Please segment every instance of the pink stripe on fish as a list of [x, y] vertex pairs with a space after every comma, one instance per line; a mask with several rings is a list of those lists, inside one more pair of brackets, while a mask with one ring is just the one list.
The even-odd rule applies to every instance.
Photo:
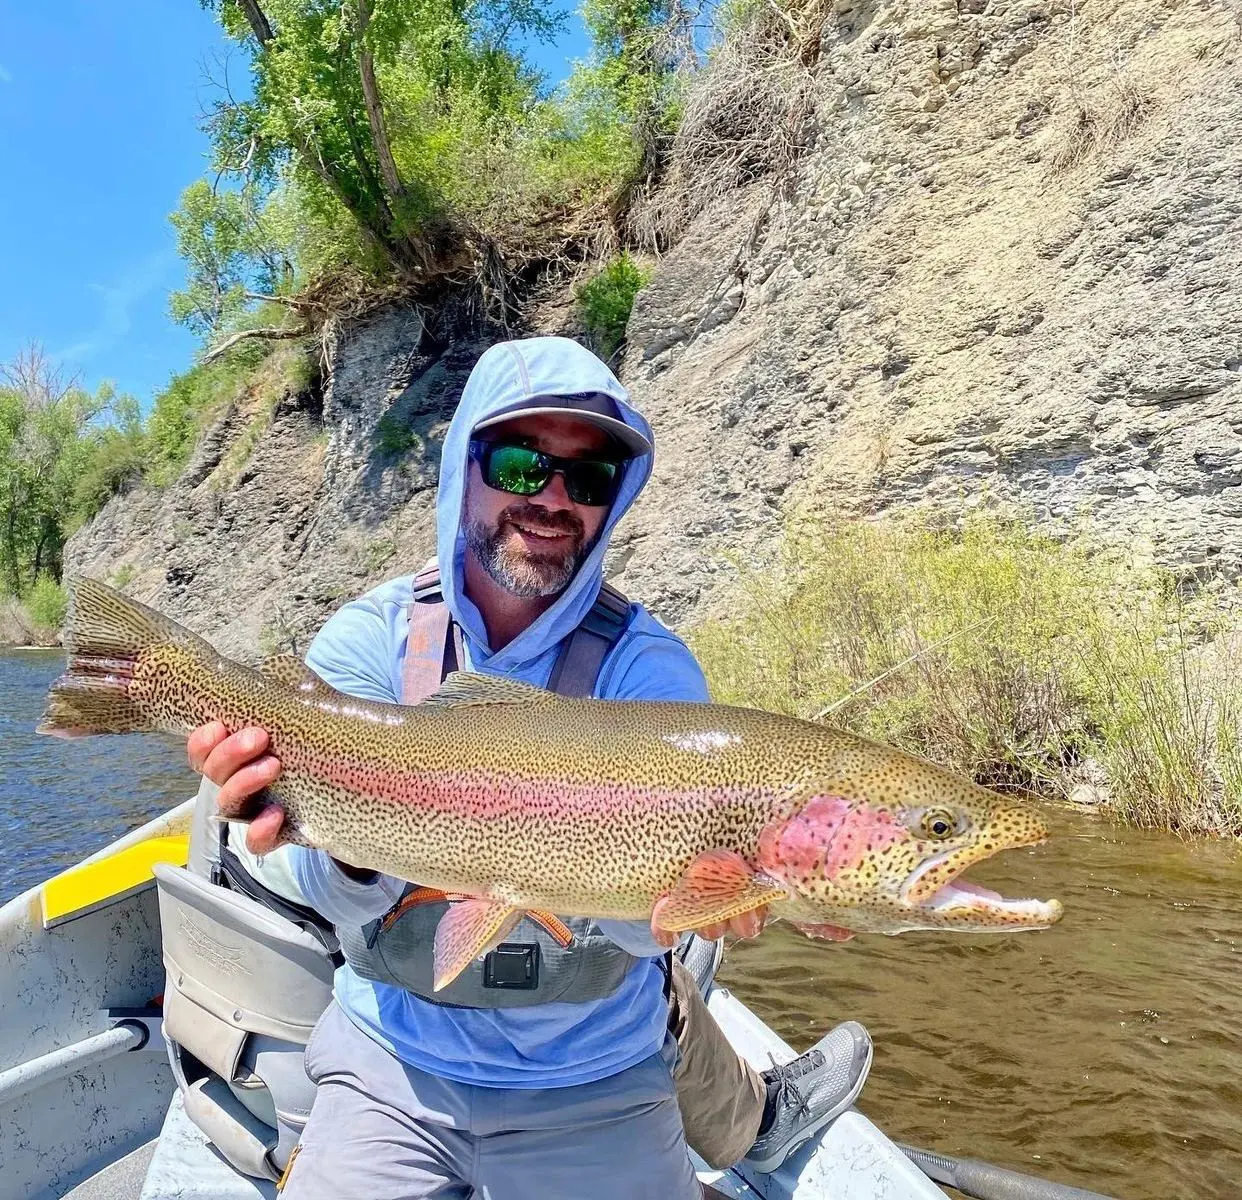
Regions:
[[636, 785], [574, 782], [559, 779], [535, 780], [516, 775], [474, 770], [439, 772], [405, 772], [354, 759], [325, 757], [313, 762], [296, 747], [283, 748], [275, 744], [272, 751], [293, 767], [312, 772], [318, 777], [347, 790], [474, 821], [514, 817], [536, 820], [545, 817], [594, 820], [614, 814], [664, 812], [674, 815], [738, 812], [739, 806], [755, 808], [755, 831], [763, 825], [763, 815], [780, 801], [754, 789], [741, 790], [725, 787], [653, 789]]

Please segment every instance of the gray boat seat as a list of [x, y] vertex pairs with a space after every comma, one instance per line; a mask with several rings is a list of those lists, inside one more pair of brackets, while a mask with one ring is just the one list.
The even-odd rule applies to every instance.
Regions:
[[176, 1091], [166, 1114], [138, 1200], [276, 1200], [275, 1184], [271, 1180], [251, 1178], [238, 1172], [212, 1145], [205, 1134], [187, 1115], [180, 1091]]
[[256, 1178], [277, 1181], [304, 1126], [314, 1097], [314, 1086], [304, 1072], [304, 1051], [314, 1025], [331, 1000], [334, 966], [321, 942], [282, 916], [242, 894], [215, 885], [177, 866], [156, 865], [165, 967], [164, 1029], [180, 1101], [188, 1117], [236, 1169]]

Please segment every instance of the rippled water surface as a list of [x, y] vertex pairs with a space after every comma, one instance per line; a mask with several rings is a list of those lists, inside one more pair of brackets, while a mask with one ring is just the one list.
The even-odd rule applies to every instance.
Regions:
[[727, 954], [721, 978], [800, 1050], [824, 1027], [848, 1015], [865, 1022], [877, 1043], [874, 1071], [858, 1106], [894, 1136], [917, 1146], [981, 1159], [1133, 1200], [1242, 1197], [1242, 906], [1239, 850], [1219, 844], [1186, 844], [1157, 834], [1118, 828], [1087, 817], [1054, 816], [1050, 843], [973, 868], [969, 877], [1010, 895], [1056, 896], [1066, 904], [1063, 923], [1048, 931], [993, 938], [932, 933], [859, 937], [845, 944], [819, 944], [777, 925], [755, 942], [736, 944]]
[[[1234, 846], [1190, 844], [1085, 818], [1055, 816], [1051, 843], [972, 870], [970, 877], [1010, 894], [1058, 896], [1067, 907], [1063, 924], [1047, 932], [990, 938], [923, 933], [891, 938], [863, 935], [846, 944], [814, 943], [779, 925], [729, 950], [721, 978], [800, 1050], [836, 1020], [852, 1016], [868, 1024], [877, 1043], [875, 1067], [859, 1106], [894, 1136], [929, 1149], [980, 1158], [1132, 1200], [1242, 1197], [1242, 858]], [[191, 794], [194, 785], [180, 744], [157, 737], [99, 738], [68, 742], [33, 735], [47, 685], [61, 668], [59, 653], [0, 653], [0, 879], [2, 901]]]
[[35, 735], [33, 731], [43, 707], [48, 685], [63, 670], [64, 657], [59, 651], [0, 652], [0, 848], [0, 903], [103, 846], [108, 842], [193, 794], [197, 784], [185, 761], [184, 744], [158, 735], [89, 738], [71, 741]]

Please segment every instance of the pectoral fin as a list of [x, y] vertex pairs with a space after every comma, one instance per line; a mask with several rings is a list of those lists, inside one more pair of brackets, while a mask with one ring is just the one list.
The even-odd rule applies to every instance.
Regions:
[[719, 923], [785, 897], [786, 889], [779, 881], [757, 872], [738, 854], [732, 851], [716, 850], [702, 853], [690, 864], [673, 890], [657, 900], [652, 916], [652, 934], [660, 941], [662, 934], [674, 934]]
[[501, 902], [472, 898], [453, 902], [437, 926], [434, 938], [434, 990], [439, 991], [450, 983], [473, 961], [495, 947], [508, 935], [521, 919], [522, 910]]

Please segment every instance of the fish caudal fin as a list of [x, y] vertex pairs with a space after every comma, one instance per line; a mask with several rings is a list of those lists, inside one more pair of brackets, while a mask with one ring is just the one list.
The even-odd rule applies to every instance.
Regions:
[[787, 889], [778, 881], [755, 871], [742, 856], [733, 851], [713, 850], [698, 855], [690, 864], [674, 888], [656, 902], [652, 916], [652, 933], [656, 938], [721, 923], [787, 896]]
[[70, 604], [64, 635], [69, 670], [52, 684], [47, 705], [37, 732], [67, 738], [103, 733], [125, 733], [151, 730], [157, 727], [129, 696], [134, 669], [143, 652], [156, 645], [172, 642], [207, 647], [206, 643], [167, 618], [95, 580], [81, 578], [69, 584]]
[[501, 902], [472, 898], [453, 901], [438, 924], [434, 936], [434, 975], [433, 990], [438, 991], [447, 986], [473, 961], [495, 947], [509, 934], [522, 918], [522, 910]]

